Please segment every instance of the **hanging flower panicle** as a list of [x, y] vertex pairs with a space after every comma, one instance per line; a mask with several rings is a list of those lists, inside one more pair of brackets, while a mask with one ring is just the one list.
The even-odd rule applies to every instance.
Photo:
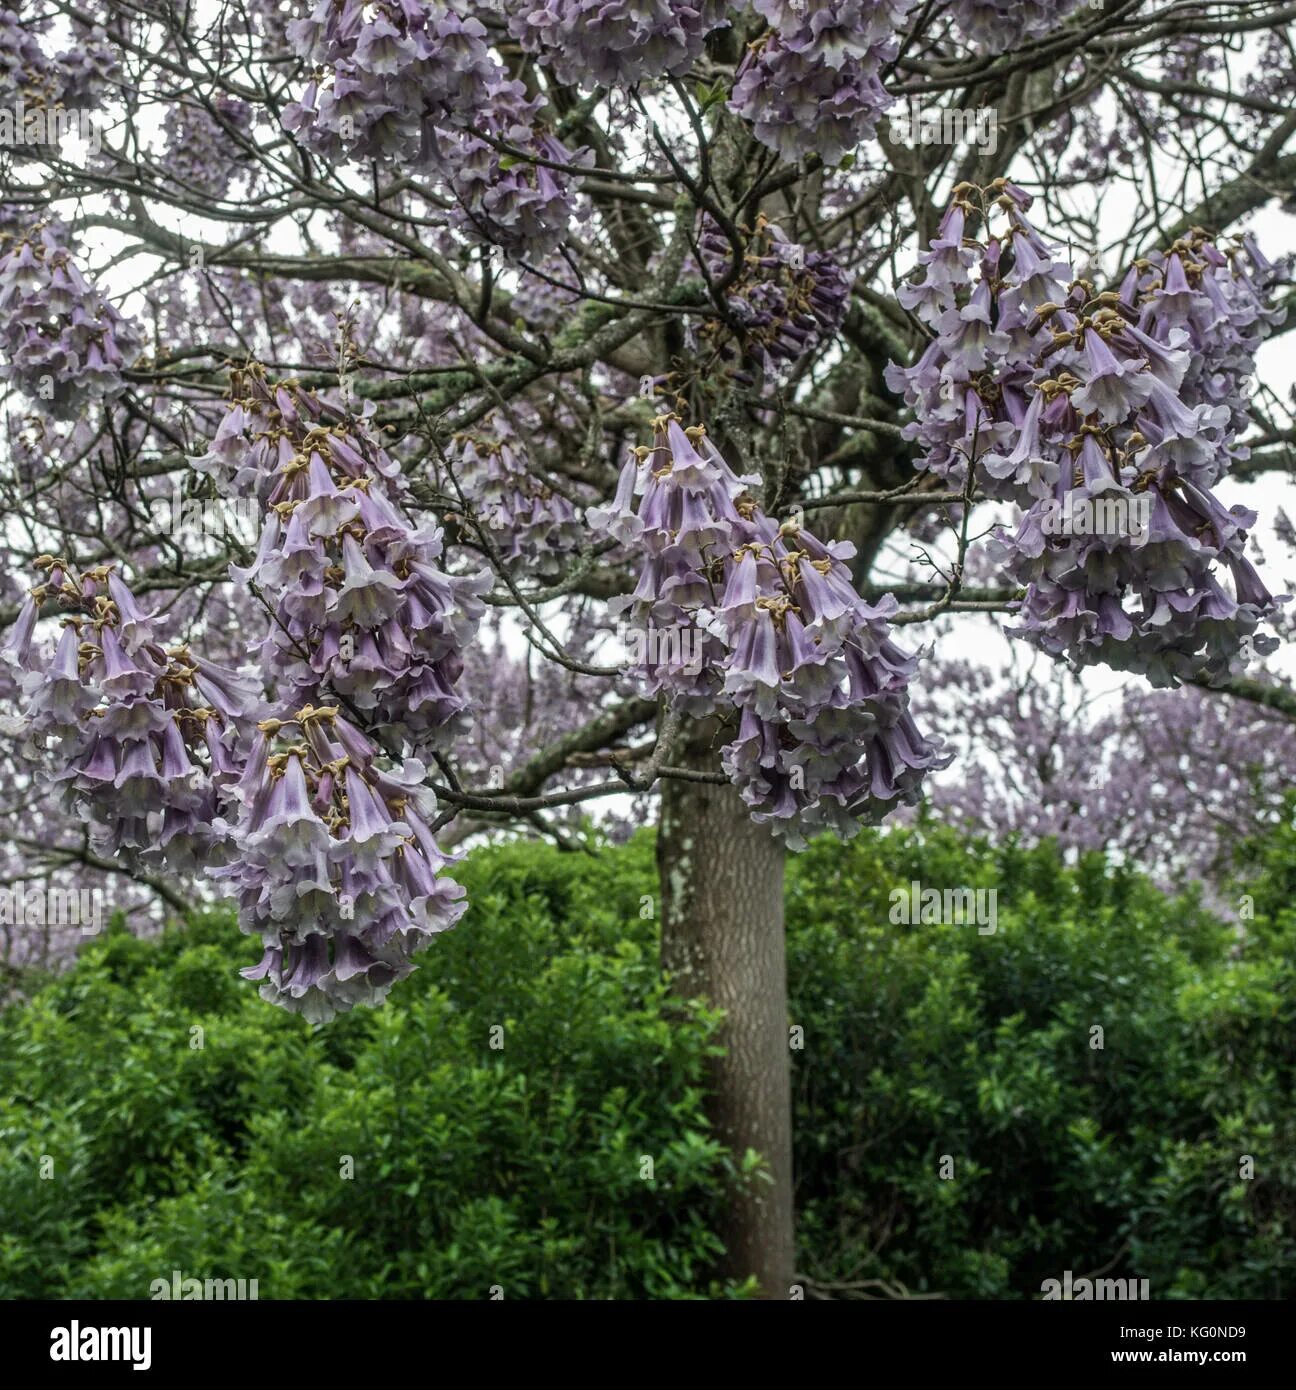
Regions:
[[791, 162], [814, 153], [831, 165], [857, 149], [871, 134], [893, 100], [880, 80], [883, 68], [898, 56], [901, 29], [918, 0], [827, 0], [810, 4], [799, 0], [754, 0], [755, 7], [772, 27], [768, 34], [752, 44], [738, 69], [729, 108], [752, 123], [756, 138]]
[[912, 367], [889, 366], [886, 380], [915, 412], [904, 432], [920, 446], [919, 466], [962, 488], [971, 469], [979, 491], [1017, 503], [1025, 513], [1015, 534], [1000, 533], [990, 552], [1026, 590], [1015, 634], [1076, 665], [1101, 663], [1144, 674], [1157, 686], [1195, 679], [1222, 680], [1241, 671], [1251, 651], [1269, 652], [1277, 643], [1257, 629], [1282, 601], [1268, 593], [1244, 552], [1254, 513], [1221, 505], [1211, 490], [1245, 450], [1238, 440], [1250, 423], [1245, 386], [1258, 344], [1275, 320], [1264, 299], [1274, 270], [1246, 243], [1226, 255], [1200, 229], [1131, 268], [1118, 290], [1102, 291], [1078, 277], [1028, 221], [1029, 195], [1003, 179], [984, 190], [961, 184], [930, 248], [920, 256], [921, 279], [901, 290], [901, 302], [934, 329], [935, 337]]
[[[733, 359], [739, 380], [749, 380], [752, 366], [771, 379], [826, 341], [836, 336], [849, 306], [850, 280], [831, 255], [790, 242], [780, 228], [761, 214], [751, 232], [741, 273], [724, 293], [730, 320], [738, 326], [736, 339], [731, 324], [718, 319], [707, 320], [699, 336], [711, 343], [722, 360]], [[699, 248], [712, 283], [719, 282], [731, 268], [733, 252], [729, 239], [708, 217], [699, 238]]]
[[723, 0], [616, 0], [546, 0], [541, 4], [522, 6], [508, 16], [509, 31], [528, 52], [536, 53], [562, 83], [586, 86], [628, 86], [652, 79], [684, 75], [701, 53], [707, 35], [728, 25]]
[[424, 166], [436, 160], [436, 127], [465, 127], [487, 105], [489, 84], [507, 75], [491, 52], [488, 32], [470, 4], [409, 1], [387, 7], [362, 6], [354, 0], [319, 0], [308, 16], [287, 25], [287, 40], [296, 54], [316, 69], [301, 98], [284, 109], [284, 124], [301, 142], [325, 158], [364, 161], [391, 158]]
[[284, 110], [284, 125], [302, 145], [327, 159], [366, 163], [385, 159], [436, 177], [454, 196], [448, 222], [468, 240], [501, 248], [512, 259], [541, 260], [560, 245], [576, 210], [573, 171], [594, 162], [589, 150], [569, 151], [542, 120], [544, 97], [531, 97], [492, 50], [486, 21], [497, 22], [490, 5], [402, 0], [398, 6], [364, 7], [351, 0], [319, 0], [309, 17], [288, 24], [287, 37], [295, 52], [316, 69], [300, 98]]
[[1078, 11], [1094, 9], [1088, 0], [955, 0], [948, 10], [949, 17], [966, 42], [985, 53], [997, 54], [1055, 31]]
[[61, 419], [74, 419], [92, 401], [114, 397], [125, 388], [121, 373], [139, 353], [140, 343], [134, 328], [82, 273], [72, 258], [66, 226], [56, 218], [38, 222], [0, 217], [0, 380], [9, 382], [50, 414]]
[[594, 530], [604, 532], [644, 559], [636, 590], [609, 602], [609, 612], [642, 638], [643, 658], [635, 672], [651, 693], [666, 691], [683, 711], [697, 716], [711, 712], [718, 692], [725, 650], [721, 641], [698, 621], [701, 612], [717, 602], [724, 589], [727, 558], [747, 539], [746, 523], [738, 507], [747, 505], [758, 478], [735, 476], [700, 426], [686, 430], [674, 415], [664, 415], [653, 421], [654, 444], [633, 449], [623, 467], [614, 499], [608, 506], [588, 509], [587, 520]]
[[626, 615], [643, 657], [634, 670], [650, 691], [666, 691], [676, 706], [692, 716], [717, 713], [736, 720], [736, 735], [722, 751], [723, 766], [758, 820], [797, 847], [821, 827], [846, 835], [917, 797], [925, 772], [947, 762], [936, 741], [922, 736], [909, 716], [907, 687], [917, 660], [890, 640], [888, 619], [897, 606], [889, 596], [876, 606], [865, 603], [854, 587], [847, 563], [855, 551], [848, 543], [821, 543], [795, 518], [780, 524], [764, 514], [753, 493], [759, 479], [734, 475], [701, 426], [685, 430], [673, 415], [655, 420], [654, 446], [631, 455], [612, 505], [590, 512], [591, 523], [646, 555], [637, 590], [610, 605]]
[[460, 885], [439, 872], [449, 860], [436, 847], [429, 824], [437, 809], [434, 795], [423, 784], [427, 769], [414, 758], [384, 769], [376, 747], [334, 706], [305, 705], [290, 718], [261, 720], [244, 772], [234, 792], [238, 814], [221, 828], [238, 851], [234, 860], [211, 875], [237, 893], [241, 929], [263, 940], [263, 960], [241, 973], [261, 983], [261, 997], [318, 1024], [361, 1004], [374, 1005], [415, 968], [412, 959], [436, 934], [455, 925], [465, 909]]
[[492, 422], [489, 431], [477, 430], [456, 435], [448, 456], [456, 479], [478, 523], [486, 529], [502, 560], [524, 563], [529, 573], [541, 578], [557, 577], [588, 536], [583, 521], [574, 503], [538, 477], [527, 454], [525, 443], [503, 419]]
[[[227, 849], [213, 823], [224, 795], [234, 780], [254, 721], [265, 710], [256, 677], [196, 657], [186, 645], [164, 646], [155, 635], [154, 623], [113, 568], [102, 565], [78, 574], [65, 559], [43, 555], [34, 562], [44, 578], [32, 589], [0, 654], [25, 674], [20, 678], [24, 747], [29, 756], [42, 757], [52, 751], [56, 766], [51, 778], [68, 804], [88, 825], [96, 853], [108, 858], [125, 849], [141, 859], [184, 870], [219, 859]], [[48, 606], [59, 614], [60, 636], [52, 651], [35, 637], [40, 611]]]
[[509, 259], [539, 262], [559, 249], [578, 210], [573, 180], [576, 171], [593, 165], [593, 154], [585, 148], [570, 152], [543, 122], [544, 98], [529, 98], [522, 83], [511, 80], [491, 83], [475, 130], [439, 144], [442, 172], [455, 199], [449, 221], [467, 240], [500, 247]]
[[254, 585], [273, 610], [273, 621], [258, 651], [264, 668], [274, 675], [287, 703], [338, 698], [377, 733], [424, 749], [448, 739], [460, 725], [466, 697], [457, 689], [464, 645], [471, 639], [484, 608], [480, 596], [490, 585], [489, 570], [467, 576], [450, 575], [442, 566], [443, 536], [438, 525], [414, 523], [406, 509], [410, 499], [398, 465], [389, 457], [365, 422], [327, 410], [316, 397], [288, 383], [271, 385], [258, 366], [235, 375], [235, 398], [206, 455], [192, 461], [227, 493], [243, 490], [260, 499], [266, 511], [257, 552], [250, 566], [231, 570], [237, 581]]

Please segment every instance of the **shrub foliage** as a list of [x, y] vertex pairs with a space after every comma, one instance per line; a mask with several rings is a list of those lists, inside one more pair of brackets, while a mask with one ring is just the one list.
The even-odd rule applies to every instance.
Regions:
[[[76, 968], [0, 1014], [0, 1296], [143, 1298], [176, 1268], [188, 1277], [257, 1279], [261, 1298], [660, 1298], [742, 1296], [710, 1276], [720, 1198], [734, 1166], [703, 1120], [702, 1085], [717, 1016], [670, 999], [659, 980], [651, 840], [584, 856], [522, 842], [478, 850], [461, 868], [473, 907], [385, 1006], [315, 1028], [263, 1005], [233, 974], [249, 949], [226, 912], [212, 912], [149, 942], [116, 929], [89, 944]], [[1062, 1272], [1148, 1278], [1154, 1297], [1290, 1297], [1295, 1265], [1296, 1124], [1293, 1120], [1291, 830], [1253, 856], [1253, 919], [1231, 924], [1095, 857], [1066, 868], [1052, 849], [987, 848], [924, 827], [817, 845], [789, 866], [788, 902], [801, 1274], [812, 1293], [1028, 1298]], [[891, 890], [911, 883], [998, 890], [997, 930], [890, 922]]]

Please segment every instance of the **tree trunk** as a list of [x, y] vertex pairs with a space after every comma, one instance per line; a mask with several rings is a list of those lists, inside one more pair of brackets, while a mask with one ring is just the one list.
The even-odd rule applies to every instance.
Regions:
[[[755, 1275], [766, 1298], [789, 1299], [794, 1267], [789, 1039], [783, 905], [784, 849], [763, 827], [755, 825], [732, 786], [669, 780], [663, 785], [657, 856], [662, 898], [662, 963], [682, 998], [701, 998], [726, 1012], [720, 1039], [726, 1053], [713, 1060], [709, 1079], [709, 1114], [718, 1137], [730, 1147], [737, 1164], [749, 1149], [763, 1156], [760, 1174], [735, 1184], [728, 1198], [721, 1234], [726, 1246], [721, 1275], [742, 1279]], [[693, 766], [715, 766], [715, 759], [696, 752], [686, 760]]]

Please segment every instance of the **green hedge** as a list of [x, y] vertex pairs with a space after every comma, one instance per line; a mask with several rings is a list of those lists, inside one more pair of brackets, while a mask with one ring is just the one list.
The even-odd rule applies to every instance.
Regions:
[[[315, 1029], [266, 1005], [233, 972], [257, 953], [220, 913], [146, 943], [117, 930], [92, 943], [75, 970], [0, 1015], [0, 1297], [143, 1297], [175, 1268], [192, 1277], [258, 1279], [260, 1297], [507, 1297], [655, 1298], [741, 1296], [709, 1275], [728, 1158], [706, 1130], [700, 1081], [717, 1018], [667, 1003], [658, 980], [651, 839], [590, 856], [519, 843], [477, 851], [459, 870], [473, 907], [384, 1006]], [[1291, 844], [1258, 852], [1247, 942], [1189, 898], [1167, 899], [1139, 877], [1090, 861], [1065, 869], [1053, 851], [966, 846], [948, 832], [921, 829], [816, 845], [791, 865], [788, 894], [791, 1012], [805, 1045], [794, 1053], [801, 1274], [831, 1292], [935, 1292], [964, 1297], [1029, 1297], [1063, 1271], [1149, 1278], [1153, 1297], [1282, 1297], [1292, 1293], [1296, 1131], [1291, 1112], [1294, 917], [1286, 908]], [[998, 889], [998, 928], [891, 925], [889, 890], [910, 882]], [[1239, 1179], [1241, 1155], [1254, 1155], [1255, 1179]]]
[[[814, 845], [792, 874], [789, 901], [793, 1019], [806, 1027], [806, 1049], [796, 1071], [802, 1263], [822, 1283], [976, 1298], [1038, 1297], [1042, 1280], [1064, 1275], [1147, 1278], [1152, 1298], [1280, 1298], [1296, 1288], [1296, 1119], [1292, 1110], [1295, 916], [1275, 916], [1258, 879], [1255, 919], [1240, 950], [1238, 929], [1204, 912], [1194, 896], [1167, 898], [1134, 872], [1106, 868], [1097, 857], [1064, 869], [1053, 849], [967, 849], [947, 833], [917, 833], [861, 840], [844, 853], [823, 842]], [[887, 891], [912, 880], [934, 885], [998, 888], [998, 930], [982, 936], [974, 926], [891, 926]], [[1253, 1159], [1254, 1178], [1240, 1178], [1246, 1155]], [[952, 1159], [953, 1179], [941, 1177], [942, 1156]]]

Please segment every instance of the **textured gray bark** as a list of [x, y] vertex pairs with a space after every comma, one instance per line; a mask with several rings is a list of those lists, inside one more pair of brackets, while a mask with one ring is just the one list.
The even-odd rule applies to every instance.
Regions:
[[664, 785], [657, 853], [662, 895], [662, 962], [682, 997], [704, 999], [727, 1013], [721, 1039], [726, 1051], [711, 1066], [709, 1113], [718, 1135], [740, 1159], [749, 1148], [763, 1155], [763, 1176], [735, 1186], [728, 1203], [722, 1233], [727, 1252], [721, 1273], [741, 1279], [754, 1274], [767, 1298], [787, 1299], [794, 1272], [790, 1078], [783, 898], [784, 850], [763, 827], [754, 825], [736, 791], [728, 786], [676, 781]]

